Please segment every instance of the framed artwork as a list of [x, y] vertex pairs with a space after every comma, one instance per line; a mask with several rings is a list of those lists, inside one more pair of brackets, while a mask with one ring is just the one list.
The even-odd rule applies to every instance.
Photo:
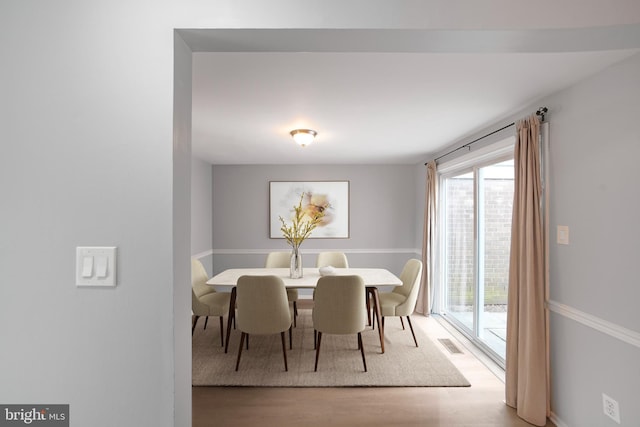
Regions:
[[269, 216], [270, 224], [270, 238], [282, 238], [280, 216], [288, 222], [293, 218], [294, 208], [298, 203], [302, 194], [304, 194], [302, 202], [303, 209], [312, 210], [320, 210], [324, 212], [322, 222], [314, 229], [309, 238], [349, 238], [349, 181], [270, 181], [269, 188], [270, 212]]

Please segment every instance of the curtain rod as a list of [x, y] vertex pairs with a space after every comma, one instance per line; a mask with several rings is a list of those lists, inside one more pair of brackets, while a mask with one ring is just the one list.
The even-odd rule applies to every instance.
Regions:
[[[501, 131], [515, 125], [515, 121], [501, 128], [491, 132], [463, 145], [452, 150], [434, 159], [436, 161], [453, 153], [464, 148], [466, 148], [475, 143], [485, 138]], [[548, 109], [547, 107], [541, 107], [536, 111], [536, 115], [541, 116], [541, 121], [544, 121], [544, 115], [547, 113]], [[427, 162], [425, 165], [429, 164]]]

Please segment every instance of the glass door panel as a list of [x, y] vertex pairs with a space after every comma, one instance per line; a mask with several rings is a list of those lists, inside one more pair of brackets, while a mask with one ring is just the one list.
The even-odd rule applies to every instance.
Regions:
[[479, 346], [500, 363], [504, 363], [506, 344], [506, 318], [511, 226], [514, 180], [513, 159], [503, 159], [495, 163], [475, 166], [443, 177], [441, 181], [441, 200], [444, 211], [443, 223], [444, 231], [444, 263], [445, 316]]
[[474, 303], [475, 299], [474, 266], [474, 187], [473, 171], [452, 177], [446, 180], [445, 190], [446, 228], [445, 234], [446, 238], [445, 279], [447, 284], [446, 299], [446, 309], [449, 315], [453, 317], [467, 328], [474, 330]]
[[477, 337], [501, 357], [505, 358], [506, 338], [506, 317], [511, 227], [514, 181], [513, 160], [510, 160], [478, 169], [478, 178], [480, 199], [478, 217], [479, 226], [478, 251], [479, 256], [478, 269], [478, 298], [481, 302], [478, 306]]

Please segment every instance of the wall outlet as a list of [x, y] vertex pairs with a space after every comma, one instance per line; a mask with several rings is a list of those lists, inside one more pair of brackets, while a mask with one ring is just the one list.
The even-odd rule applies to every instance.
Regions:
[[621, 423], [620, 418], [620, 412], [618, 402], [609, 396], [603, 393], [602, 395], [603, 401], [603, 410], [605, 414], [619, 424]]

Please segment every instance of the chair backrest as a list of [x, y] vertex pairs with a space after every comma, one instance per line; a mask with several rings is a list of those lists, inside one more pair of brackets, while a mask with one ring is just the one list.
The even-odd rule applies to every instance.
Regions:
[[270, 252], [267, 256], [265, 263], [265, 268], [290, 268], [291, 252]]
[[291, 326], [292, 320], [284, 282], [278, 276], [252, 276], [247, 275], [239, 277], [236, 288], [236, 295], [237, 309], [236, 320], [238, 329], [249, 334], [271, 334], [285, 331]]
[[191, 271], [192, 289], [196, 297], [200, 297], [204, 295], [216, 291], [212, 286], [205, 284], [209, 278], [206, 271], [204, 267], [200, 261], [196, 259], [192, 259], [191, 264]]
[[314, 296], [314, 306], [312, 314], [314, 328], [320, 332], [332, 334], [351, 334], [360, 332], [365, 329], [366, 319], [365, 286], [362, 277], [355, 275], [347, 276], [322, 276], [318, 281]]
[[193, 287], [192, 288], [192, 311], [194, 315], [199, 316], [207, 316], [209, 312], [209, 310], [208, 306], [200, 301], [198, 296], [197, 296]]
[[319, 268], [328, 266], [332, 266], [338, 268], [349, 268], [348, 261], [346, 255], [342, 252], [320, 252], [317, 258], [316, 267]]
[[396, 309], [396, 315], [405, 316], [413, 313], [417, 300], [422, 272], [422, 261], [415, 259], [409, 259], [405, 265], [400, 275], [400, 279], [404, 284], [401, 286], [396, 286], [393, 290], [394, 293], [398, 293], [403, 295], [406, 297], [406, 301]]

